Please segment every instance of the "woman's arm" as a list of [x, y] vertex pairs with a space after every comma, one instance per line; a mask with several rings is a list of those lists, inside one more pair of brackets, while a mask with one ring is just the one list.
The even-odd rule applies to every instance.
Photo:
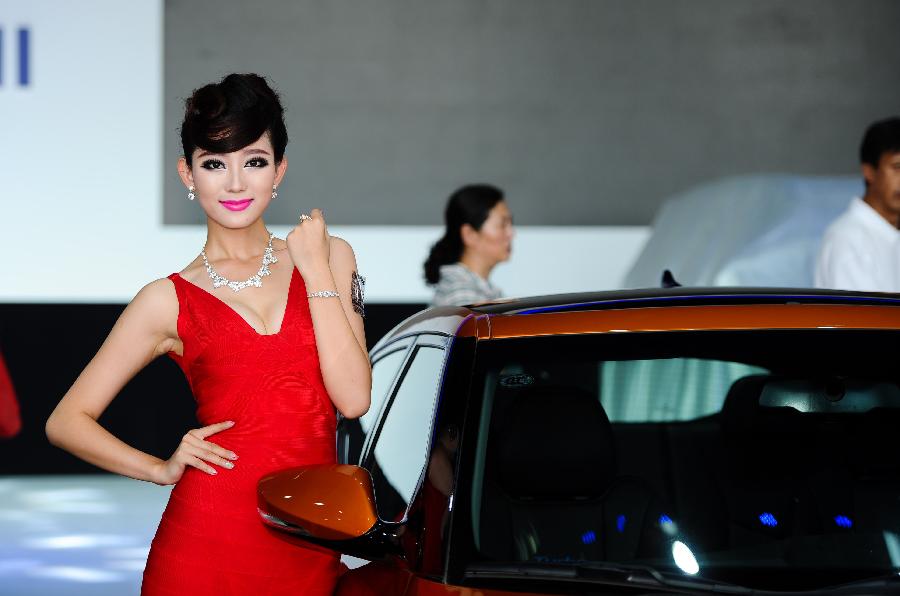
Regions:
[[[165, 461], [127, 445], [103, 428], [97, 420], [126, 383], [155, 357], [180, 347], [177, 335], [178, 302], [172, 282], [162, 278], [144, 287], [122, 313], [104, 343], [51, 414], [46, 424], [46, 433], [51, 443], [66, 450], [84, 460], [112, 472], [161, 484], [171, 484], [180, 478], [184, 465], [211, 468], [203, 462], [191, 462], [188, 457], [196, 459], [201, 445], [207, 444], [204, 440], [210, 427], [190, 431], [171, 459]], [[221, 464], [227, 463], [216, 454], [216, 460], [204, 458]], [[218, 448], [225, 456], [230, 454]], [[203, 447], [210, 452], [213, 447]]]
[[309, 293], [322, 288], [336, 288], [341, 298], [309, 298], [321, 369], [326, 388], [337, 409], [347, 418], [356, 418], [366, 413], [370, 404], [371, 382], [371, 368], [368, 357], [362, 316], [356, 312], [352, 303], [352, 275], [357, 270], [355, 255], [350, 245], [342, 239], [332, 237], [328, 271], [321, 271], [311, 274], [307, 286]]
[[[337, 291], [341, 298], [309, 298], [309, 302], [323, 379], [331, 400], [342, 415], [348, 418], [356, 418], [366, 413], [370, 404], [371, 382], [371, 368], [367, 354], [363, 320], [353, 307], [351, 296], [352, 277], [356, 269], [355, 255], [350, 245], [341, 238], [329, 238], [319, 210], [313, 210], [312, 219], [300, 224], [289, 236], [294, 261], [303, 276], [307, 292]], [[303, 264], [297, 259], [305, 256]], [[320, 248], [324, 242], [324, 252]]]

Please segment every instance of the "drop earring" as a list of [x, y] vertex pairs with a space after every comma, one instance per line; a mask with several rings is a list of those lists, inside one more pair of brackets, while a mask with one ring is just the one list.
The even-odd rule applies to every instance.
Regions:
[[194, 187], [193, 185], [189, 187], [189, 191], [187, 196], [188, 200], [192, 201], [195, 200], [195, 196]]
[[277, 199], [278, 196], [277, 189], [275, 185], [273, 185], [271, 199], [273, 200]]

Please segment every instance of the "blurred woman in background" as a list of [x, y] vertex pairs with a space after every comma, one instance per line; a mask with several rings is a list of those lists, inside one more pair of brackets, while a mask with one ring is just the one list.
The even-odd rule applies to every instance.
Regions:
[[463, 305], [494, 300], [501, 297], [502, 292], [489, 281], [490, 273], [496, 265], [509, 259], [514, 232], [512, 215], [501, 190], [489, 184], [465, 185], [450, 196], [445, 211], [445, 234], [432, 248], [424, 267], [426, 283], [435, 287], [432, 305]]

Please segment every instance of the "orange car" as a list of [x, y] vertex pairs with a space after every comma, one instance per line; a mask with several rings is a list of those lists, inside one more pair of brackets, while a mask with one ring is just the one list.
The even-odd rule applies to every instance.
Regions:
[[735, 594], [815, 590], [819, 593], [868, 593], [896, 590], [900, 565], [900, 456], [895, 437], [900, 425], [900, 296], [807, 290], [673, 289], [556, 296], [424, 311], [399, 325], [372, 349], [373, 377], [372, 408], [362, 419], [341, 421], [338, 448], [343, 464], [290, 469], [261, 479], [258, 492], [261, 518], [271, 526], [368, 562], [342, 575], [337, 594], [557, 594], [703, 592]]

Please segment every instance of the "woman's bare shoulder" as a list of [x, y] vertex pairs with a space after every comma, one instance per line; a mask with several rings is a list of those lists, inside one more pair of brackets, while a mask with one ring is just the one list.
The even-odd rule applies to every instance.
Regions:
[[332, 262], [355, 267], [356, 263], [356, 258], [355, 253], [351, 245], [345, 240], [337, 236], [330, 236], [330, 253]]
[[177, 325], [179, 310], [178, 298], [173, 281], [167, 278], [162, 278], [150, 282], [140, 289], [122, 313], [116, 323], [110, 336], [125, 337], [133, 345], [151, 344], [157, 353], [168, 350], [162, 348], [177, 340]]
[[176, 316], [178, 311], [178, 299], [173, 281], [167, 278], [159, 278], [147, 284], [139, 290], [128, 306], [128, 310], [155, 315], [164, 315], [173, 311]]

